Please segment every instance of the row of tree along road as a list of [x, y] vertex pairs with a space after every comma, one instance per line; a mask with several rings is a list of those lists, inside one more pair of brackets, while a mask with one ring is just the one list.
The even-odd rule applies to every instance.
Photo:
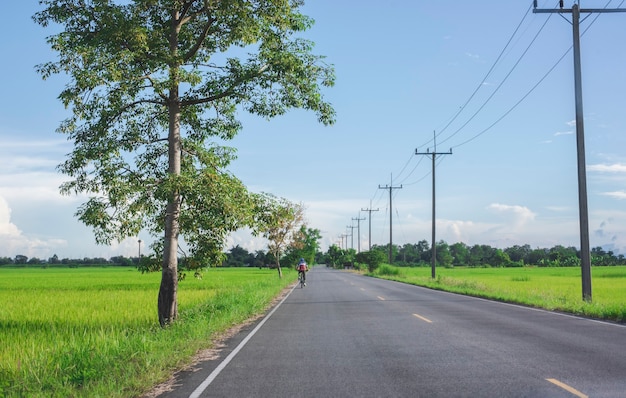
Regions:
[[[218, 265], [225, 267], [240, 267], [277, 268], [278, 263], [289, 267], [295, 265], [301, 257], [311, 264], [318, 263], [340, 268], [348, 265], [357, 268], [373, 264], [374, 267], [387, 261], [388, 245], [374, 245], [371, 251], [358, 253], [353, 249], [342, 249], [335, 245], [331, 246], [326, 252], [319, 251], [319, 230], [305, 228], [300, 231], [299, 240], [290, 242], [278, 260], [271, 251], [258, 250], [251, 252], [238, 245], [233, 247], [223, 254], [223, 261]], [[484, 245], [469, 246], [463, 243], [448, 244], [444, 241], [439, 241], [436, 248], [438, 266], [449, 267], [469, 266], [474, 267], [519, 267], [529, 265], [548, 267], [565, 267], [580, 266], [580, 251], [573, 247], [555, 246], [551, 248], [532, 248], [528, 245], [517, 245], [502, 249]], [[140, 266], [140, 259], [136, 257], [115, 256], [107, 260], [103, 258], [60, 259], [55, 255], [47, 260], [18, 255], [13, 258], [0, 256], [0, 265], [63, 266], [111, 265], [126, 266]], [[416, 244], [393, 245], [392, 250], [395, 266], [430, 266], [432, 252], [428, 242], [424, 239]], [[626, 266], [626, 259], [624, 255], [604, 250], [600, 247], [596, 247], [591, 250], [592, 266]], [[186, 259], [180, 258], [181, 272], [194, 269], [185, 267]]]

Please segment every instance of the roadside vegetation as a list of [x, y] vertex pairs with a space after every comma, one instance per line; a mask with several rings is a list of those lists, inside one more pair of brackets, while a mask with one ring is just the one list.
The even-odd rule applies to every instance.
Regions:
[[139, 396], [169, 377], [173, 371], [187, 364], [199, 350], [207, 348], [228, 329], [264, 312], [276, 296], [298, 276], [291, 268], [283, 267], [283, 278], [278, 278], [274, 270], [254, 268], [212, 268], [205, 271], [201, 280], [189, 276], [179, 282], [180, 311], [183, 316], [167, 328], [159, 328], [154, 300], [160, 281], [160, 273], [140, 274], [136, 269], [125, 267], [53, 268], [18, 268], [0, 267], [0, 357], [0, 397], [128, 397]]
[[593, 292], [593, 300], [590, 304], [582, 300], [581, 285], [581, 272], [579, 267], [476, 268], [465, 267], [437, 268], [437, 278], [431, 279], [431, 267], [400, 267], [383, 264], [367, 275], [452, 292], [541, 308], [619, 322], [626, 322], [626, 267], [621, 266], [603, 267], [592, 267]]

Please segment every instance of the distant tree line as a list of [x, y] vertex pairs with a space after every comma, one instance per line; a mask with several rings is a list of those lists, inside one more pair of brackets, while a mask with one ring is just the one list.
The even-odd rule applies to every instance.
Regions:
[[[127, 266], [137, 266], [141, 272], [156, 271], [152, 268], [155, 263], [158, 269], [159, 264], [154, 258], [149, 256], [135, 257], [116, 256], [109, 259], [101, 258], [92, 258], [72, 259], [66, 258], [60, 259], [56, 254], [46, 260], [35, 257], [29, 258], [24, 255], [17, 255], [13, 258], [9, 257], [0, 257], [0, 265], [27, 266], [38, 266], [42, 267], [57, 266], [93, 266], [104, 265]], [[319, 243], [320, 235], [319, 230], [301, 226], [298, 236], [294, 243], [286, 247], [280, 261], [288, 267], [295, 266], [300, 258], [304, 258], [308, 263], [312, 264], [323, 257], [319, 250]], [[229, 267], [240, 267], [275, 268], [277, 261], [271, 251], [258, 250], [252, 253], [240, 246], [236, 245], [224, 253], [222, 262], [216, 266]], [[182, 271], [199, 268], [195, 265], [188, 266], [189, 259], [183, 257], [179, 260]], [[217, 264], [210, 264], [211, 267]]]
[[[533, 248], [529, 245], [516, 245], [503, 249], [477, 244], [470, 246], [464, 243], [455, 243], [450, 245], [441, 239], [436, 246], [436, 265], [444, 267], [466, 266], [473, 267], [517, 267], [528, 266], [551, 267], [569, 267], [580, 266], [580, 251], [573, 247], [558, 245], [551, 248]], [[371, 251], [358, 253], [353, 249], [342, 249], [335, 245], [331, 246], [324, 254], [318, 250], [319, 231], [314, 229], [303, 230], [303, 244], [288, 248], [279, 261], [288, 266], [295, 265], [300, 258], [304, 258], [310, 263], [318, 263], [336, 267], [357, 267], [375, 263], [388, 263], [389, 245], [373, 245]], [[102, 258], [60, 259], [56, 254], [46, 260], [17, 254], [14, 258], [0, 256], [0, 265], [24, 265], [60, 266], [97, 265], [136, 266], [140, 264], [138, 257], [115, 256], [108, 259]], [[272, 252], [261, 250], [250, 252], [237, 244], [224, 254], [224, 261], [218, 266], [229, 267], [274, 267], [277, 262]], [[392, 245], [392, 253], [393, 265], [402, 266], [431, 266], [432, 248], [427, 240], [421, 240], [416, 244]], [[626, 265], [626, 257], [621, 254], [616, 254], [612, 251], [606, 251], [600, 246], [591, 249], [591, 266], [611, 266]]]
[[[444, 267], [466, 266], [473, 267], [517, 267], [528, 266], [551, 267], [567, 267], [580, 266], [580, 251], [573, 247], [568, 247], [557, 245], [551, 248], [533, 248], [529, 245], [516, 245], [503, 249], [477, 244], [470, 246], [461, 242], [450, 245], [442, 240], [436, 243], [436, 265]], [[380, 254], [374, 255], [367, 252], [358, 253], [353, 249], [342, 249], [333, 244], [323, 256], [323, 261], [332, 266], [338, 267], [367, 265], [369, 263], [388, 263], [389, 245], [373, 245], [371, 251]], [[415, 244], [392, 245], [392, 264], [399, 266], [430, 266], [432, 257], [431, 245], [424, 239]], [[606, 251], [601, 247], [596, 247], [591, 250], [591, 266], [609, 266], [626, 265], [626, 257], [621, 254], [617, 255], [612, 251]]]
[[35, 266], [70, 266], [68, 267], [77, 266], [115, 265], [118, 266], [130, 266], [137, 265], [140, 260], [136, 257], [115, 256], [108, 259], [100, 257], [92, 258], [85, 257], [81, 259], [74, 259], [66, 258], [60, 259], [56, 254], [47, 259], [42, 259], [35, 257], [30, 258], [24, 255], [17, 255], [13, 258], [9, 257], [0, 257], [0, 265]]

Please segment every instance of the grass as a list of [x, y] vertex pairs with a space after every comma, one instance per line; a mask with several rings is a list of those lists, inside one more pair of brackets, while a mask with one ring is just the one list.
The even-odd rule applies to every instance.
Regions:
[[385, 266], [375, 272], [372, 276], [463, 294], [521, 304], [550, 310], [561, 311], [596, 318], [621, 322], [626, 322], [626, 267], [592, 267], [592, 287], [593, 301], [589, 303], [582, 300], [581, 273], [580, 268], [539, 268], [535, 267], [513, 268], [437, 268], [436, 272], [437, 278], [431, 279], [431, 267], [410, 268]]
[[278, 280], [277, 271], [252, 269], [209, 269], [202, 280], [188, 278], [180, 282], [178, 290], [180, 321], [165, 329], [159, 328], [156, 307], [160, 274], [141, 274], [133, 269], [112, 267], [67, 269], [63, 268], [40, 268], [17, 269], [0, 267], [0, 395], [4, 397], [91, 397], [95, 396], [122, 397], [138, 396], [165, 379], [176, 369], [187, 363], [198, 350], [210, 347], [213, 340], [227, 329], [265, 310], [274, 297], [296, 279], [296, 273], [285, 268], [283, 279]]

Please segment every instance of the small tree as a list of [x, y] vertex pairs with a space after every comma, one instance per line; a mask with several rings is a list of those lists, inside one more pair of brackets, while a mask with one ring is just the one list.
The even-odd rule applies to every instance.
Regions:
[[338, 264], [343, 254], [343, 251], [338, 245], [334, 244], [328, 248], [326, 256], [333, 268]]
[[300, 238], [299, 236], [304, 220], [304, 208], [302, 204], [293, 203], [283, 198], [278, 198], [270, 194], [260, 194], [258, 197], [258, 206], [255, 212], [256, 222], [252, 233], [257, 236], [261, 235], [269, 241], [268, 246], [268, 250], [276, 259], [278, 273], [280, 278], [282, 278], [282, 271], [280, 263], [281, 257], [287, 248]]

